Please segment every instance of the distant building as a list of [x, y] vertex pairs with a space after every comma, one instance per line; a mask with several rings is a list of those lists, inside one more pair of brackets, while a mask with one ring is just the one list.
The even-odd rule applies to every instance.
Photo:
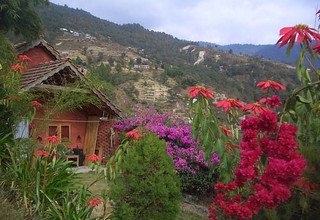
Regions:
[[134, 68], [134, 70], [138, 71], [149, 70], [150, 68], [150, 66], [148, 65], [141, 65], [135, 64], [133, 68]]

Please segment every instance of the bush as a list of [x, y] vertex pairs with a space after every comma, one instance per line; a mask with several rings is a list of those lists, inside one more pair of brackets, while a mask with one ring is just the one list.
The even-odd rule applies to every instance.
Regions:
[[120, 166], [122, 173], [116, 177], [110, 187], [109, 195], [113, 205], [112, 219], [168, 219], [175, 219], [179, 211], [179, 205], [181, 197], [179, 178], [176, 175], [172, 159], [166, 154], [166, 145], [164, 141], [160, 141], [156, 135], [148, 133], [145, 137], [137, 141], [130, 142], [131, 145], [129, 151], [124, 157]]

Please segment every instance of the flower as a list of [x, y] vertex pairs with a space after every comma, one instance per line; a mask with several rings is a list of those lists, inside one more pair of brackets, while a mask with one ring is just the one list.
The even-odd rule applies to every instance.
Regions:
[[286, 87], [274, 81], [270, 80], [266, 81], [262, 81], [257, 84], [257, 87], [259, 87], [264, 91], [262, 92], [266, 92], [269, 88], [273, 88], [275, 90], [286, 90]]
[[22, 62], [31, 62], [32, 61], [31, 58], [26, 55], [18, 55], [18, 59]]
[[132, 130], [128, 132], [127, 132], [125, 136], [128, 138], [131, 138], [135, 140], [135, 141], [142, 137], [143, 135], [135, 129]]
[[88, 206], [94, 207], [97, 206], [103, 202], [98, 198], [96, 196], [95, 198], [91, 198], [88, 202]]
[[49, 142], [52, 143], [57, 143], [59, 140], [57, 136], [49, 136], [48, 139]]
[[212, 90], [204, 88], [206, 87], [200, 86], [192, 86], [194, 87], [190, 87], [188, 88], [188, 92], [190, 99], [196, 98], [195, 97], [200, 93], [203, 97], [213, 99], [213, 97], [214, 91]]
[[231, 98], [227, 99], [225, 99], [217, 102], [216, 105], [218, 107], [223, 107], [223, 108], [225, 112], [229, 110], [231, 108], [235, 107], [242, 108], [244, 105], [241, 101]]
[[228, 129], [225, 127], [221, 127], [221, 130], [226, 136], [231, 137], [232, 136], [232, 132]]
[[35, 107], [39, 107], [43, 105], [39, 102], [37, 101], [33, 101], [32, 100], [31, 105]]
[[250, 103], [244, 106], [243, 109], [244, 111], [248, 111], [251, 110], [254, 114], [258, 114], [262, 112], [269, 111], [270, 111], [270, 110], [262, 106], [260, 103], [256, 102], [257, 103]]
[[314, 46], [312, 47], [314, 48], [312, 48], [315, 53], [320, 53], [320, 43], [319, 43]]
[[36, 126], [34, 123], [30, 123], [29, 125], [29, 129], [33, 129], [37, 127]]
[[307, 25], [303, 24], [299, 24], [292, 27], [285, 27], [280, 30], [280, 35], [282, 35], [276, 44], [280, 43], [280, 47], [285, 46], [283, 45], [289, 44], [289, 49], [290, 47], [291, 49], [295, 42], [300, 43], [304, 42], [308, 45], [312, 40], [319, 41], [320, 39], [320, 35], [315, 28], [311, 28]]
[[95, 154], [91, 154], [87, 156], [88, 160], [95, 163], [95, 162], [100, 161], [101, 161], [101, 157]]
[[41, 150], [36, 150], [35, 153], [36, 156], [49, 157], [50, 156], [50, 152]]
[[282, 102], [281, 104], [281, 100], [279, 96], [275, 95], [271, 96], [273, 97], [268, 97], [260, 99], [259, 102], [259, 103], [264, 104], [266, 104], [272, 108], [278, 107], [281, 106]]
[[21, 72], [23, 69], [23, 67], [17, 64], [12, 66], [11, 65], [11, 70], [18, 71], [16, 72]]

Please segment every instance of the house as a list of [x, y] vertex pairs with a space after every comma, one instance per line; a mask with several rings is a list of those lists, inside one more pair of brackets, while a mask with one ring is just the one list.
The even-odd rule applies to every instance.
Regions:
[[[97, 106], [90, 104], [74, 109], [67, 110], [58, 114], [51, 115], [46, 119], [46, 113], [42, 108], [37, 109], [34, 119], [30, 124], [32, 124], [30, 132], [31, 136], [36, 139], [41, 143], [45, 143], [48, 136], [56, 135], [63, 144], [78, 151], [82, 149], [85, 155], [96, 153], [106, 159], [112, 156], [117, 146], [117, 134], [113, 131], [112, 126], [115, 120], [120, 117], [120, 111], [99, 89], [91, 88], [87, 90], [78, 89], [77, 92], [84, 92], [97, 98], [101, 103]], [[21, 81], [21, 88], [32, 92], [49, 94], [56, 90], [72, 90], [68, 85], [79, 80], [85, 83], [88, 81], [84, 73], [73, 64], [70, 59], [66, 59], [62, 58], [61, 54], [45, 41], [43, 39], [30, 43], [23, 43], [16, 45], [16, 53], [26, 55], [31, 58], [31, 62], [26, 66], [26, 70], [22, 72]], [[34, 132], [31, 130], [42, 126], [41, 132]]]

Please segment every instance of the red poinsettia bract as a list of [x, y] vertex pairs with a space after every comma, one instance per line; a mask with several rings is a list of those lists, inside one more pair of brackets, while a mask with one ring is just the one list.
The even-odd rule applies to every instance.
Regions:
[[281, 106], [282, 103], [280, 97], [276, 95], [271, 96], [273, 97], [266, 97], [259, 100], [259, 103], [268, 105], [271, 108], [275, 108]]
[[35, 107], [39, 107], [43, 105], [39, 102], [37, 101], [33, 101], [32, 100], [31, 105]]
[[93, 207], [100, 205], [102, 202], [99, 198], [95, 197], [96, 198], [91, 198], [88, 202], [88, 206]]
[[49, 136], [48, 139], [49, 142], [52, 143], [57, 143], [59, 140], [60, 139], [56, 136]]
[[267, 108], [262, 106], [260, 103], [256, 102], [254, 103], [250, 103], [246, 105], [242, 108], [244, 112], [245, 111], [250, 111], [254, 113], [254, 114], [258, 114], [262, 112], [271, 111]]
[[[291, 124], [287, 123], [278, 124], [278, 118], [276, 113], [270, 111], [266, 111], [256, 115], [249, 115], [241, 122], [241, 129], [243, 133], [240, 145], [240, 161], [238, 166], [235, 171], [235, 180], [225, 184], [219, 182], [215, 185], [215, 189], [220, 192], [216, 195], [210, 211], [209, 219], [216, 219], [217, 213], [219, 211], [228, 218], [237, 219], [250, 219], [255, 215], [263, 208], [271, 209], [284, 202], [291, 197], [291, 190], [303, 173], [306, 166], [306, 162], [298, 151], [298, 144], [296, 140], [297, 127]], [[258, 171], [261, 166], [265, 166], [262, 173]], [[245, 196], [248, 190], [251, 192], [249, 196]], [[235, 192], [245, 192], [245, 195], [239, 194]], [[261, 161], [262, 157], [267, 163]]]
[[95, 154], [91, 154], [87, 156], [88, 160], [94, 163], [100, 161], [101, 161], [101, 157]]
[[35, 156], [44, 157], [49, 157], [50, 156], [50, 152], [41, 150], [35, 150]]
[[135, 140], [136, 141], [143, 136], [140, 132], [135, 129], [132, 130], [128, 132], [127, 132], [125, 136], [128, 138], [131, 138]]
[[217, 102], [216, 105], [216, 107], [221, 107], [223, 108], [225, 112], [235, 107], [236, 108], [240, 108], [244, 107], [244, 104], [240, 101], [236, 99], [228, 98], [230, 99], [225, 99]]
[[274, 81], [270, 80], [266, 81], [262, 81], [257, 84], [257, 87], [260, 87], [264, 93], [265, 92], [267, 91], [271, 88], [272, 88], [277, 91], [280, 90], [284, 90], [282, 91], [286, 90], [286, 87], [283, 85]]
[[204, 97], [207, 98], [213, 99], [213, 97], [214, 91], [209, 89], [204, 88], [206, 87], [200, 86], [193, 86], [188, 88], [188, 92], [190, 99], [192, 99], [199, 95], [199, 94]]
[[11, 70], [13, 70], [17, 72], [21, 72], [23, 69], [24, 68], [20, 65], [16, 64], [16, 65], [11, 66]]
[[18, 55], [18, 57], [19, 61], [24, 62], [31, 62], [32, 61], [31, 58], [26, 55]]
[[312, 47], [314, 48], [312, 48], [315, 53], [320, 53], [320, 43], [319, 43], [314, 46]]
[[292, 48], [295, 42], [300, 43], [305, 42], [308, 46], [310, 42], [314, 40], [319, 42], [320, 38], [320, 35], [316, 29], [312, 28], [311, 28], [307, 25], [303, 24], [299, 24], [293, 27], [285, 27], [280, 30], [280, 34], [281, 36], [279, 40], [278, 40], [276, 44], [280, 44], [280, 48], [281, 47], [287, 44], [288, 44], [289, 48]]

